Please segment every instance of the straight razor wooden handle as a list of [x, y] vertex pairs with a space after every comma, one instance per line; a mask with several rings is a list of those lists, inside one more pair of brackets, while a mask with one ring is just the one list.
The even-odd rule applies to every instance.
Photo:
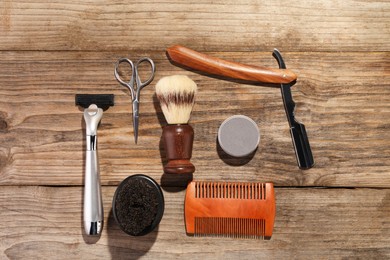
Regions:
[[247, 65], [234, 62], [228, 61], [197, 52], [193, 50], [179, 45], [175, 45], [167, 49], [167, 52], [171, 60], [181, 65], [200, 71], [215, 75], [231, 78], [255, 82], [274, 83], [280, 84], [283, 83], [289, 83], [297, 79], [297, 76], [291, 70], [285, 69], [275, 69], [259, 66]]

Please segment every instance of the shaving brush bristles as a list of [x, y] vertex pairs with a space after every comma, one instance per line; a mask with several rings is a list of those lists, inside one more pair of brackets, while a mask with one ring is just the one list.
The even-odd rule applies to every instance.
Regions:
[[195, 98], [197, 91], [197, 87], [196, 83], [187, 76], [183, 75], [174, 75], [161, 78], [156, 85], [156, 94], [158, 99], [160, 103], [161, 108], [164, 115], [168, 124], [187, 124], [190, 118], [191, 112], [194, 104]]

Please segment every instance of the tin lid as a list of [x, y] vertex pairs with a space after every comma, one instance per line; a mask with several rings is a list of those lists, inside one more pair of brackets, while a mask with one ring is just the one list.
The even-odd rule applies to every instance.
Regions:
[[218, 141], [223, 151], [232, 156], [237, 157], [243, 157], [249, 155], [254, 152], [257, 148], [260, 141], [260, 136], [259, 129], [254, 121], [250, 118], [246, 116], [242, 115], [235, 115], [228, 118], [223, 122], [219, 128], [218, 135]]

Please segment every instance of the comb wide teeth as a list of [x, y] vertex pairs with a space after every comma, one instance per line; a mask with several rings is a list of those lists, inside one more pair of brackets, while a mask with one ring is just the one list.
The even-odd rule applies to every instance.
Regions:
[[233, 199], [249, 199], [266, 200], [266, 187], [265, 183], [222, 183], [200, 182], [196, 182], [195, 187], [195, 198], [210, 198]]

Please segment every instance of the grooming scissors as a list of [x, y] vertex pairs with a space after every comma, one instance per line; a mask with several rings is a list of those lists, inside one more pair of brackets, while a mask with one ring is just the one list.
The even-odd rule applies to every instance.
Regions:
[[[137, 144], [138, 137], [139, 115], [139, 111], [140, 93], [141, 89], [150, 84], [154, 77], [155, 71], [155, 65], [152, 59], [148, 58], [149, 57], [144, 57], [139, 60], [134, 64], [130, 59], [126, 58], [121, 58], [116, 62], [115, 67], [114, 73], [115, 77], [120, 84], [126, 87], [130, 90], [132, 100], [133, 118], [133, 124], [135, 143]], [[151, 73], [149, 77], [146, 81], [142, 82], [138, 72], [138, 68], [141, 63], [149, 63], [151, 69]], [[131, 68], [131, 77], [128, 82], [122, 79], [119, 73], [119, 65], [122, 63], [128, 63]]]

